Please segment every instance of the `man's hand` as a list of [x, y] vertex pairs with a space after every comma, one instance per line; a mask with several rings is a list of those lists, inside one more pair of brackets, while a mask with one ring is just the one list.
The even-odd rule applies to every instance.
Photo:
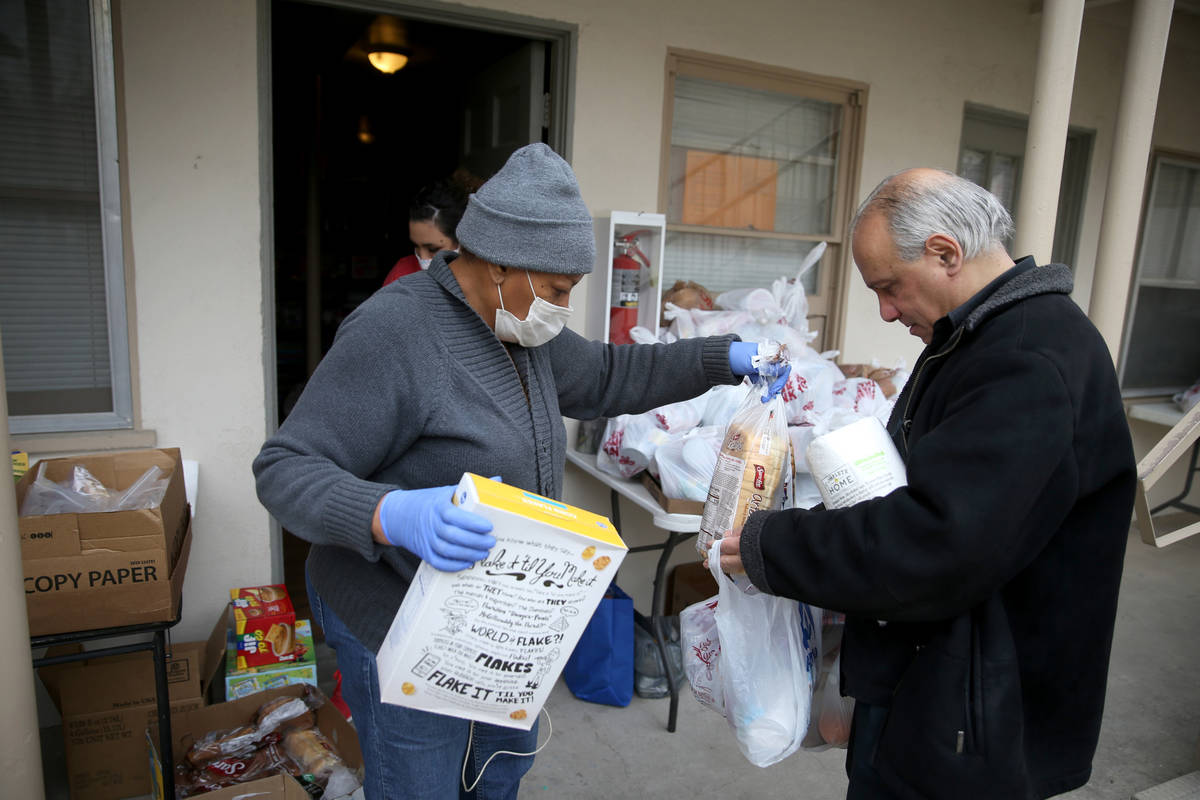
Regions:
[[743, 528], [739, 527], [731, 531], [727, 531], [720, 540], [715, 543], [719, 548], [721, 570], [727, 574], [738, 574], [746, 572], [740, 556], [740, 535]]

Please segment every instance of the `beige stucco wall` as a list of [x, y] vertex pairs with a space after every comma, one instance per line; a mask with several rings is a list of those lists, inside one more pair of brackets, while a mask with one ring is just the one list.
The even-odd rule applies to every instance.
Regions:
[[[268, 394], [263, 348], [271, 311], [262, 286], [271, 282], [261, 245], [263, 208], [271, 199], [260, 192], [257, 8], [247, 0], [121, 0], [119, 5], [127, 146], [128, 250], [134, 265], [139, 398], [143, 425], [200, 463], [200, 494], [179, 639], [205, 636], [227, 587], [272, 581], [271, 522], [255, 498], [249, 464], [267, 432]], [[1028, 113], [1040, 19], [1024, 0], [918, 0], [914, 2], [743, 0], [734, 21], [724, 0], [671, 3], [576, 0], [477, 0], [471, 6], [576, 24], [579, 30], [572, 157], [585, 199], [596, 216], [615, 210], [657, 210], [665, 59], [668, 46], [700, 51], [864, 82], [869, 88], [859, 197], [891, 171], [915, 164], [955, 168], [965, 102]], [[1086, 12], [1071, 122], [1096, 130], [1079, 262], [1077, 298], [1088, 298], [1127, 30], [1128, 2]], [[1184, 17], [1189, 46], [1172, 47], [1155, 141], [1194, 151], [1200, 116], [1191, 94], [1199, 76], [1194, 17]], [[845, 359], [914, 362], [921, 343], [879, 320], [874, 299], [853, 275], [848, 287]], [[606, 512], [607, 492], [568, 467], [567, 500]], [[653, 555], [638, 555], [622, 571], [622, 583], [645, 609]], [[647, 516], [626, 508], [626, 534], [633, 545], [656, 539]], [[588, 279], [572, 298], [578, 309], [588, 306]]]
[[185, 584], [183, 621], [174, 634], [177, 640], [206, 638], [229, 587], [267, 583], [272, 576], [269, 516], [256, 500], [249, 464], [266, 435], [266, 388], [264, 383], [261, 224], [259, 169], [258, 31], [255, 4], [243, 1], [125, 0], [120, 4], [129, 209], [132, 240], [126, 244], [134, 263], [142, 425], [155, 431], [160, 446], [176, 446], [199, 463], [199, 491], [192, 552]]

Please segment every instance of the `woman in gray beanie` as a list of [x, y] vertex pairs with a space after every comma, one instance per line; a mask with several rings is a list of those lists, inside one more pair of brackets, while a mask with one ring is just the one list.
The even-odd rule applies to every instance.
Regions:
[[290, 415], [253, 462], [260, 500], [287, 530], [313, 543], [307, 563], [308, 593], [315, 618], [337, 655], [344, 693], [360, 736], [367, 799], [472, 797], [513, 798], [533, 759], [538, 727], [526, 732], [464, 720], [381, 703], [375, 656], [422, 558], [443, 571], [462, 571], [486, 556], [494, 543], [489, 522], [451, 504], [453, 488], [464, 472], [500, 476], [505, 483], [553, 498], [561, 498], [567, 437], [561, 416], [588, 419], [637, 412], [700, 395], [713, 385], [739, 382], [758, 346], [729, 336], [685, 340], [669, 345], [610, 345], [586, 340], [566, 327], [571, 290], [594, 265], [593, 224], [569, 165], [542, 143], [522, 147], [469, 201], [457, 231], [462, 253], [440, 252], [427, 270], [382, 288], [347, 318]]

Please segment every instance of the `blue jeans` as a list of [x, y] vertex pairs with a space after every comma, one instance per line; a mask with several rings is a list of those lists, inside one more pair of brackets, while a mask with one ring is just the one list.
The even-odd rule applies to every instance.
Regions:
[[476, 722], [472, 738], [470, 721], [382, 703], [374, 652], [362, 645], [308, 584], [307, 589], [314, 618], [325, 634], [325, 640], [336, 652], [338, 667], [342, 675], [342, 694], [350, 709], [358, 736], [365, 766], [364, 787], [366, 800], [449, 800], [456, 798], [483, 800], [510, 800], [517, 797], [520, 780], [533, 764], [533, 756], [498, 755], [490, 762], [477, 786], [469, 793], [462, 790], [463, 761], [471, 737], [471, 758], [465, 773], [468, 787], [491, 755], [500, 750], [531, 754], [537, 745], [537, 723], [529, 732]]

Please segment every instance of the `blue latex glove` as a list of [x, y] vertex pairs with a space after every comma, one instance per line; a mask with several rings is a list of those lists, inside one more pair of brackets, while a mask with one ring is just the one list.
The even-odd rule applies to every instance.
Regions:
[[[733, 341], [730, 345], [729, 355], [731, 371], [736, 375], [749, 375], [756, 384], [762, 378], [758, 370], [753, 364], [752, 359], [758, 355], [758, 344], [754, 342]], [[767, 375], [772, 380], [767, 392], [762, 399], [764, 403], [773, 398], [782, 390], [790, 375], [790, 364], [769, 364]]]
[[490, 534], [492, 523], [479, 515], [461, 509], [451, 502], [456, 486], [445, 486], [426, 489], [393, 491], [384, 496], [379, 511], [383, 533], [389, 542], [407, 549], [441, 571], [452, 572], [464, 570], [486, 557], [497, 541]]
[[753, 366], [752, 359], [758, 355], [758, 344], [755, 342], [733, 341], [730, 344], [729, 357], [731, 370], [735, 376], [757, 375], [757, 369]]

